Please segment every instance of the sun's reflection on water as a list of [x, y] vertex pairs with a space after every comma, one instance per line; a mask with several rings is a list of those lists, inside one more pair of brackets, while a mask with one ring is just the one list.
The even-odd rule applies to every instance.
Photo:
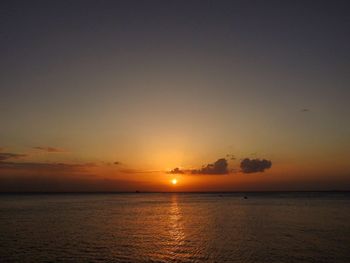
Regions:
[[185, 230], [183, 222], [183, 215], [181, 207], [179, 200], [179, 195], [175, 194], [171, 196], [169, 211], [168, 214], [168, 231], [167, 235], [168, 235], [167, 241], [164, 247], [166, 251], [167, 256], [165, 257], [169, 260], [179, 260], [182, 261], [191, 256], [187, 248], [186, 250], [186, 237]]
[[178, 196], [174, 194], [171, 198], [171, 204], [169, 214], [169, 234], [171, 242], [174, 245], [178, 247], [184, 244], [185, 236], [184, 229], [182, 221], [182, 214], [181, 209], [178, 203]]

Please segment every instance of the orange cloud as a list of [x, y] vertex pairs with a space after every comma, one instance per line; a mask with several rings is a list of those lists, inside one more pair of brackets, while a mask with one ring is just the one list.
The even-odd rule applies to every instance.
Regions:
[[38, 147], [33, 147], [33, 149], [44, 151], [50, 153], [67, 153], [67, 151], [63, 149], [52, 147], [46, 147], [36, 146]]
[[19, 159], [27, 156], [26, 154], [22, 154], [10, 153], [0, 153], [0, 162], [5, 161], [11, 159]]

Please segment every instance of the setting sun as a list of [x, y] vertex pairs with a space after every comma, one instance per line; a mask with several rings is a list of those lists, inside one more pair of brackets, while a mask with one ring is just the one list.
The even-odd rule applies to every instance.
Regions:
[[174, 186], [175, 185], [177, 184], [177, 179], [172, 179], [171, 182]]

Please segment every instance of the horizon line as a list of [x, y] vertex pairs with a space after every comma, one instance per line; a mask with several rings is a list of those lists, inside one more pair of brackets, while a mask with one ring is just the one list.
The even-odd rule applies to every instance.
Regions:
[[0, 192], [0, 195], [13, 194], [19, 194], [17, 195], [24, 194], [22, 195], [31, 194], [229, 194], [238, 193], [236, 194], [243, 193], [346, 193], [350, 192], [350, 190], [263, 190], [253, 191], [248, 191], [21, 191], [17, 191]]

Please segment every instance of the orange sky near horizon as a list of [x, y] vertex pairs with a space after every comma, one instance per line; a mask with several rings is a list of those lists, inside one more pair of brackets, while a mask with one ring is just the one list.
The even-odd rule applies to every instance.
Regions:
[[[262, 172], [244, 173], [240, 168], [240, 159], [231, 160], [227, 157], [228, 162], [227, 173], [223, 174], [192, 174], [190, 170], [200, 168], [207, 163], [197, 163], [186, 167], [179, 165], [168, 166], [165, 157], [147, 169], [122, 162], [71, 162], [69, 156], [66, 161], [64, 156], [73, 154], [67, 151], [54, 151], [45, 153], [46, 158], [36, 156], [41, 150], [36, 149], [28, 151], [37, 154], [19, 157], [12, 161], [8, 160], [2, 162], [0, 166], [0, 178], [1, 184], [0, 191], [39, 191], [43, 192], [72, 191], [82, 192], [87, 191], [149, 191], [172, 192], [215, 191], [269, 191], [312, 190], [348, 190], [348, 174], [343, 172], [350, 168], [348, 164], [338, 159], [339, 164], [331, 161], [321, 163], [308, 161], [300, 164], [300, 160], [288, 160], [278, 159], [272, 162], [272, 167]], [[175, 167], [179, 167], [185, 171], [183, 174], [173, 174], [168, 172]], [[171, 184], [173, 179], [177, 179], [177, 185]], [[163, 160], [165, 164], [159, 167]], [[336, 170], [331, 166], [336, 165]], [[170, 159], [174, 158], [173, 154]]]

